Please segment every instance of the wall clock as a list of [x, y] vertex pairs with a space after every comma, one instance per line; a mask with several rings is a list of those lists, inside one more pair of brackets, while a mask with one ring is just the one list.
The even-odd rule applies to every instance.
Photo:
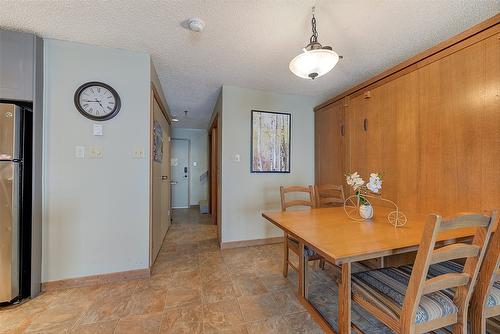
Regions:
[[121, 106], [121, 101], [117, 92], [110, 86], [101, 82], [87, 82], [79, 87], [75, 92], [74, 99], [75, 106], [82, 115], [94, 121], [103, 121], [111, 119], [117, 115]]

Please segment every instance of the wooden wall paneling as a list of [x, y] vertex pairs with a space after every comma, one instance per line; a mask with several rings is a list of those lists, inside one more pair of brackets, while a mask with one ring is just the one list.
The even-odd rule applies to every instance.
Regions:
[[485, 53], [485, 65], [486, 63], [484, 86], [484, 108], [482, 116], [481, 129], [482, 135], [481, 168], [481, 182], [482, 196], [480, 206], [484, 209], [491, 209], [495, 208], [500, 210], [500, 32], [484, 41]]
[[344, 120], [344, 105], [343, 101], [339, 101], [316, 113], [315, 114], [315, 159], [317, 163], [315, 165], [315, 180], [316, 184], [343, 184], [344, 164], [344, 138], [342, 135], [342, 128]]
[[[481, 158], [496, 156], [497, 167], [499, 159], [497, 146], [485, 145], [485, 139], [490, 136], [495, 137], [492, 131], [485, 132], [484, 128], [489, 126], [486, 114], [486, 74], [491, 68], [485, 63], [487, 39], [422, 68], [417, 71], [419, 76], [420, 134], [420, 164], [421, 172], [419, 181], [421, 188], [418, 198], [420, 206], [419, 210], [423, 212], [437, 211], [450, 214], [457, 211], [472, 210], [481, 210], [482, 196], [492, 196], [486, 193], [481, 180], [484, 166]], [[495, 192], [489, 185], [499, 188], [499, 177], [484, 183], [485, 188]], [[493, 116], [497, 125], [500, 120], [497, 109]], [[498, 81], [499, 72], [494, 75]]]
[[345, 97], [343, 100], [343, 104], [344, 108], [343, 113], [343, 130], [344, 134], [342, 139], [343, 141], [343, 166], [342, 179], [340, 185], [343, 185], [344, 195], [348, 194], [347, 193], [347, 185], [345, 179], [345, 174], [351, 170], [350, 161], [351, 151], [350, 146], [351, 148], [351, 140], [349, 119], [348, 115], [350, 111], [350, 97]]
[[[369, 98], [364, 94], [366, 109], [365, 117], [366, 117], [366, 132], [365, 166], [366, 170], [363, 176], [368, 183], [370, 173], [376, 172], [384, 174], [382, 193], [385, 197], [395, 199], [397, 192], [397, 182], [398, 178], [396, 166], [397, 157], [396, 152], [396, 130], [397, 126], [396, 119], [396, 109], [392, 100], [396, 85], [392, 82], [388, 84], [369, 91]], [[387, 205], [387, 202], [377, 201], [372, 201], [374, 205]]]
[[[401, 208], [415, 213], [416, 207], [414, 197], [417, 192], [418, 156], [417, 130], [418, 126], [418, 94], [417, 75], [413, 72], [400, 77], [384, 85], [359, 95], [353, 107], [358, 116], [354, 117], [356, 125], [353, 136], [361, 136], [354, 139], [355, 144], [352, 148], [362, 153], [352, 153], [353, 163], [359, 170], [363, 170], [362, 174], [367, 180], [371, 172], [382, 173], [384, 177], [383, 182], [382, 194], [387, 198], [397, 201], [403, 201], [406, 205]], [[364, 130], [365, 142], [363, 148], [363, 136], [360, 129]], [[364, 118], [366, 118], [366, 132], [364, 128]], [[376, 205], [384, 205], [377, 201]]]
[[[418, 74], [413, 72], [394, 80], [391, 93], [393, 100], [392, 106], [395, 110], [395, 137], [396, 145], [395, 154], [396, 158], [393, 171], [396, 176], [396, 195], [394, 198], [402, 210], [409, 213], [417, 212], [417, 202], [416, 197], [419, 191], [419, 120], [418, 87]], [[384, 182], [388, 181], [392, 176], [388, 175]]]
[[[363, 122], [366, 117], [367, 104], [368, 102], [362, 95], [351, 96], [349, 102], [348, 109], [345, 115], [346, 118], [347, 130], [349, 141], [349, 168], [345, 171], [349, 173], [356, 172], [363, 176], [366, 175], [367, 170], [366, 161], [367, 150], [366, 133], [363, 127]], [[346, 185], [345, 180], [343, 184], [346, 188], [346, 196], [353, 194], [352, 188]]]

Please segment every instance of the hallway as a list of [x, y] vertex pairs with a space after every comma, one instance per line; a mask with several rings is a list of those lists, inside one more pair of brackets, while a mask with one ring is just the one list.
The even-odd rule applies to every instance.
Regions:
[[284, 279], [281, 273], [282, 244], [223, 250], [218, 249], [216, 237], [216, 226], [209, 224], [208, 216], [199, 214], [195, 209], [181, 209], [174, 212], [174, 222], [168, 232], [150, 278], [102, 285], [76, 288], [43, 293], [40, 297], [13, 308], [0, 311], [0, 333], [198, 333], [323, 333], [295, 297], [293, 284], [297, 276], [291, 271], [289, 279]]

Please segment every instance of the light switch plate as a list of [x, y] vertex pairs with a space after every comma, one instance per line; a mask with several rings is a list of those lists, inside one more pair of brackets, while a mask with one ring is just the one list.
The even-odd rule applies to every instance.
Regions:
[[99, 147], [91, 147], [89, 150], [89, 157], [93, 159], [102, 159], [103, 157], [103, 149]]
[[236, 154], [234, 157], [234, 161], [236, 162], [240, 162], [241, 160], [241, 158], [239, 154]]
[[143, 159], [145, 156], [144, 148], [135, 148], [132, 152], [132, 158], [135, 159]]
[[197, 162], [195, 161], [193, 161], [193, 167], [197, 167]]
[[85, 157], [85, 147], [83, 146], [75, 146], [75, 158], [82, 159], [86, 158]]
[[102, 136], [103, 134], [103, 125], [101, 124], [93, 124], [93, 135], [96, 136]]

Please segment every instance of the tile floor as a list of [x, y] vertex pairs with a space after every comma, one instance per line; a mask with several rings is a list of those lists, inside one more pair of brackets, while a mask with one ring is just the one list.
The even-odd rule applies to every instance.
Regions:
[[153, 270], [151, 278], [89, 287], [76, 288], [44, 293], [39, 297], [14, 307], [0, 310], [0, 333], [197, 333], [323, 333], [300, 304], [294, 294], [295, 274], [286, 279], [281, 275], [282, 245], [275, 245], [219, 250], [216, 240], [216, 227], [209, 224], [208, 218], [192, 210], [178, 210], [174, 216], [174, 223], [170, 228]]

